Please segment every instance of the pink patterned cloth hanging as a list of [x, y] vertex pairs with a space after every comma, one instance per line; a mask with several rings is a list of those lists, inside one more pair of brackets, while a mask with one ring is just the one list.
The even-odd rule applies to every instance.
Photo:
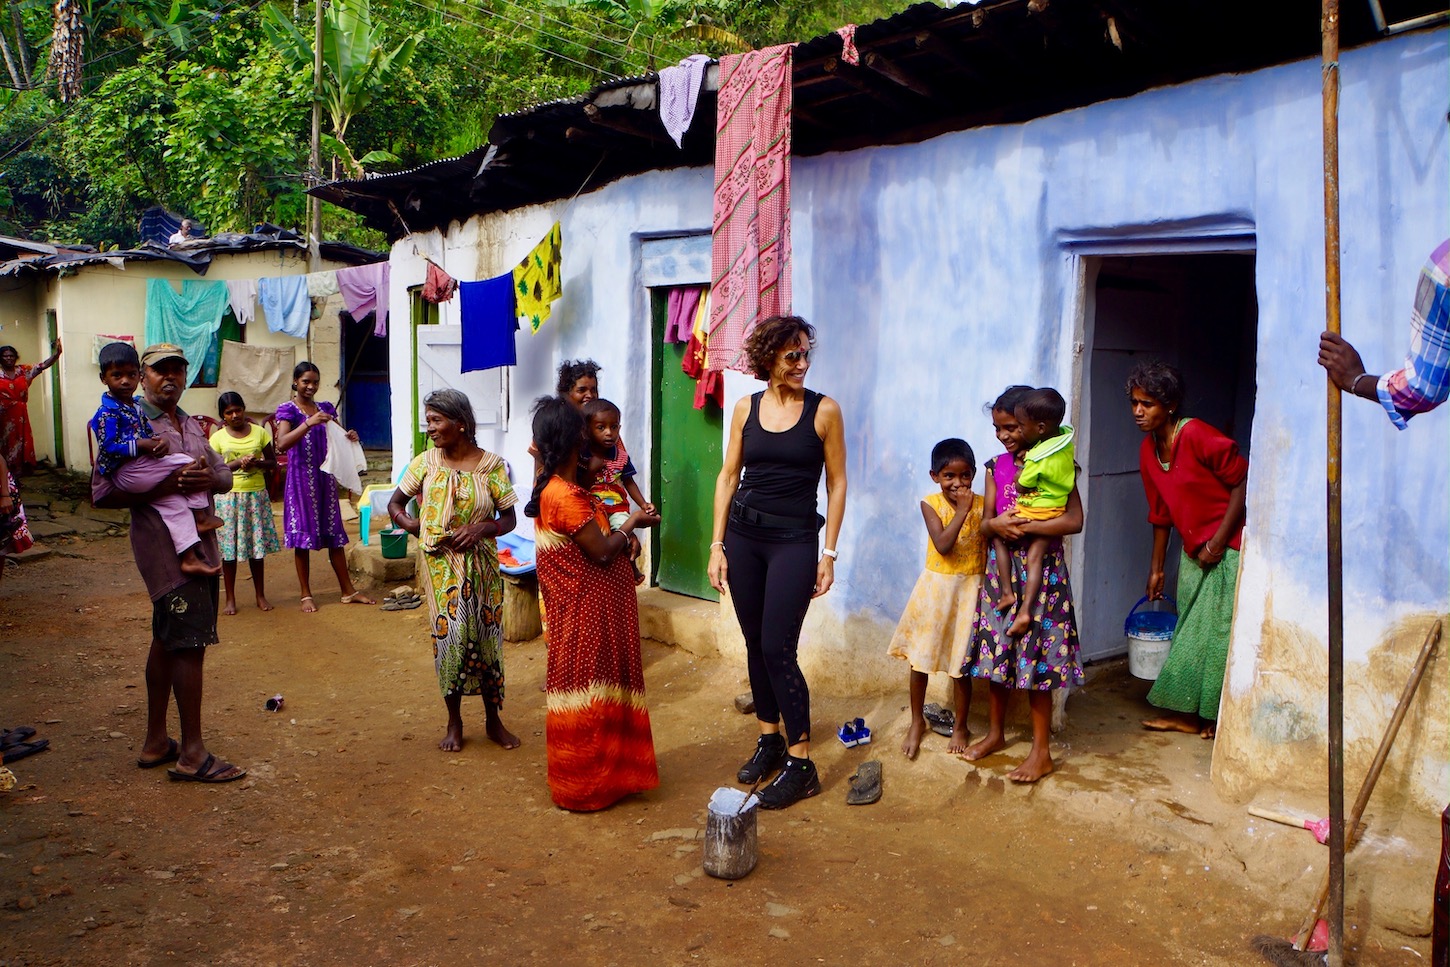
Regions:
[[667, 296], [667, 310], [663, 338], [666, 343], [688, 343], [690, 339], [695, 317], [704, 293], [703, 286], [681, 286], [669, 288]]
[[851, 23], [839, 28], [834, 32], [842, 38], [842, 51], [841, 58], [842, 62], [855, 66], [859, 65], [859, 55], [856, 45], [855, 36], [858, 25]]
[[708, 364], [710, 370], [734, 369], [749, 373], [749, 365], [741, 351], [746, 338], [761, 318], [790, 312], [790, 177], [793, 44], [721, 57], [717, 111]]

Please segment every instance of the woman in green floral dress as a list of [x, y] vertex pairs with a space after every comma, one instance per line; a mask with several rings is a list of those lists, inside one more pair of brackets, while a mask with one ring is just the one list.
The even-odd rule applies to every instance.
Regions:
[[[467, 395], [452, 389], [431, 392], [425, 400], [427, 432], [435, 447], [412, 459], [388, 506], [394, 524], [419, 537], [425, 560], [421, 580], [430, 611], [435, 665], [448, 714], [448, 726], [439, 748], [456, 752], [463, 746], [462, 696], [482, 695], [488, 738], [508, 750], [521, 743], [501, 722], [500, 711], [504, 695], [501, 623], [503, 588], [494, 538], [515, 528], [515, 494], [508, 480], [505, 461], [475, 444], [476, 421]], [[418, 497], [419, 517], [410, 517], [405, 507], [411, 497]]]

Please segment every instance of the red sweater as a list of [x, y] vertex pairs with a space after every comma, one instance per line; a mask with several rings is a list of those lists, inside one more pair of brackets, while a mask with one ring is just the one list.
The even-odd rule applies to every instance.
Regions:
[[[1214, 536], [1227, 511], [1230, 491], [1246, 479], [1249, 463], [1239, 452], [1236, 442], [1201, 420], [1191, 418], [1179, 430], [1170, 455], [1170, 469], [1165, 471], [1156, 457], [1154, 435], [1146, 435], [1140, 447], [1140, 471], [1149, 507], [1148, 521], [1157, 526], [1173, 526], [1181, 535], [1185, 551], [1191, 555]], [[1241, 527], [1230, 536], [1229, 547], [1241, 549]]]

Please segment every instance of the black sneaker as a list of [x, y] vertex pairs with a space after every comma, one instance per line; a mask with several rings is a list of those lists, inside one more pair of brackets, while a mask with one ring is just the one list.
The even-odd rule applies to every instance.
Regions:
[[759, 791], [760, 807], [766, 809], [783, 809], [801, 800], [820, 794], [821, 786], [816, 768], [811, 760], [786, 757], [779, 774], [771, 783]]
[[756, 750], [752, 756], [737, 772], [737, 780], [742, 783], [753, 785], [779, 768], [781, 763], [786, 757], [786, 744], [783, 737], [779, 733], [763, 734], [759, 737]]

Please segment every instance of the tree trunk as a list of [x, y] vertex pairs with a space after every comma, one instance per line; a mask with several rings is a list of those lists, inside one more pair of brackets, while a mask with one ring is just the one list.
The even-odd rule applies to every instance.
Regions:
[[11, 0], [10, 7], [11, 17], [15, 33], [16, 50], [20, 61], [20, 70], [24, 75], [29, 87], [32, 76], [32, 65], [27, 41], [23, 27], [19, 2]]

